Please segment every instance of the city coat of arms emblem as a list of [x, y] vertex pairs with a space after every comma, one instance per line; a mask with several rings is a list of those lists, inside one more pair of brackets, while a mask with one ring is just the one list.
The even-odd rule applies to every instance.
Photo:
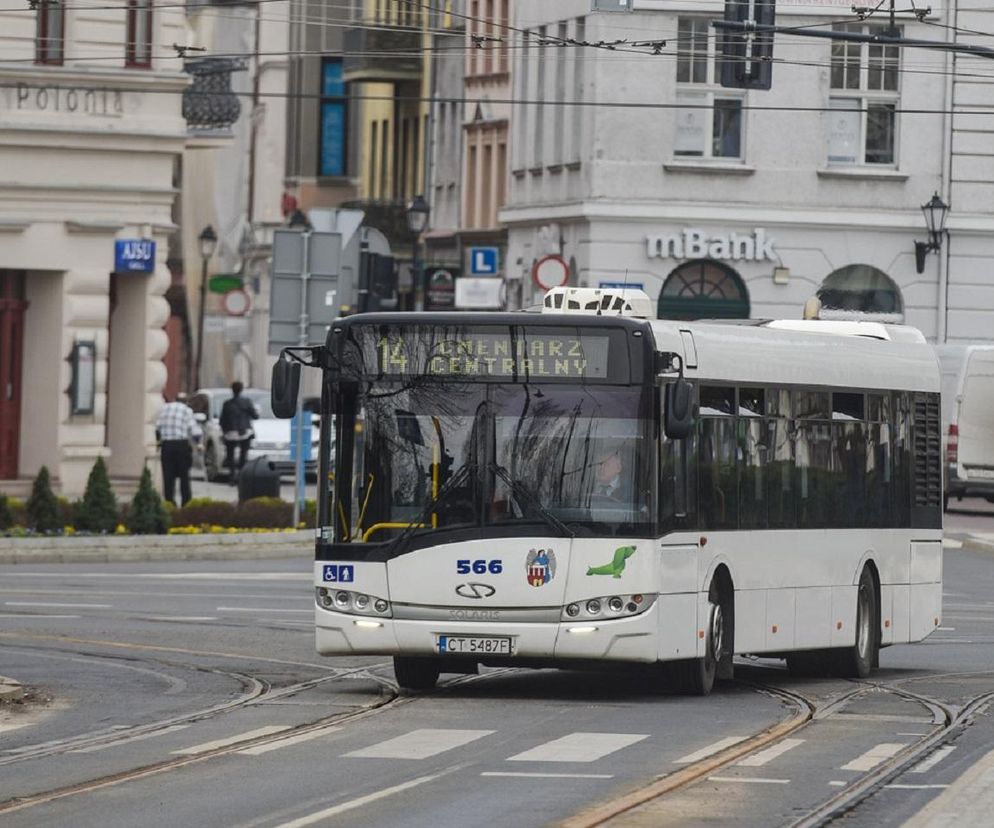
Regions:
[[527, 582], [534, 587], [540, 587], [550, 582], [554, 577], [556, 569], [556, 559], [552, 549], [531, 549], [526, 559], [526, 572]]

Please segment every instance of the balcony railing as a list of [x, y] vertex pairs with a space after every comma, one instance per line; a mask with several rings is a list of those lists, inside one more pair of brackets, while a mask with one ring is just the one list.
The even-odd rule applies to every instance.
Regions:
[[231, 86], [231, 72], [246, 71], [248, 61], [238, 58], [219, 58], [209, 57], [186, 61], [183, 70], [192, 75], [193, 83], [183, 93], [182, 112], [190, 131], [197, 133], [214, 133], [228, 130], [237, 120], [241, 111], [241, 105]]
[[344, 34], [344, 52], [343, 75], [346, 82], [366, 80], [374, 81], [407, 80], [418, 80], [423, 70], [422, 51], [423, 47], [422, 32], [418, 29], [398, 27], [394, 28], [348, 28]]

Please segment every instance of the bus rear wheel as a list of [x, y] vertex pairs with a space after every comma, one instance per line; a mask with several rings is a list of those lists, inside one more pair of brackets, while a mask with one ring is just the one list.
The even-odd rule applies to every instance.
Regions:
[[853, 678], [866, 678], [877, 662], [879, 654], [879, 611], [874, 580], [869, 570], [864, 568], [859, 581], [857, 596], [855, 641], [852, 647], [847, 647], [838, 653], [838, 671], [841, 676]]
[[432, 690], [436, 685], [441, 671], [436, 659], [421, 657], [411, 657], [395, 656], [393, 660], [396, 679], [401, 688], [411, 690]]

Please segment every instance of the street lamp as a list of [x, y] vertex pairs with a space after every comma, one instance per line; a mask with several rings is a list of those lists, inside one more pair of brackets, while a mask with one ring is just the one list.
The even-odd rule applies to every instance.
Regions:
[[928, 252], [937, 252], [941, 249], [942, 237], [945, 230], [946, 219], [949, 208], [936, 192], [928, 203], [921, 206], [924, 216], [929, 235], [929, 242], [915, 242], [916, 268], [918, 273], [923, 273], [925, 258]]
[[201, 232], [198, 237], [199, 244], [202, 261], [202, 268], [200, 288], [200, 300], [196, 368], [196, 388], [201, 388], [201, 368], [202, 364], [207, 276], [207, 268], [209, 259], [213, 256], [217, 243], [217, 236], [212, 226], [208, 225]]
[[430, 209], [428, 204], [423, 195], [419, 194], [409, 204], [406, 211], [408, 227], [414, 238], [412, 250], [412, 268], [415, 285], [421, 287], [422, 297], [421, 308], [422, 310], [428, 305], [428, 286], [424, 282], [421, 265], [419, 258], [420, 238], [428, 224]]

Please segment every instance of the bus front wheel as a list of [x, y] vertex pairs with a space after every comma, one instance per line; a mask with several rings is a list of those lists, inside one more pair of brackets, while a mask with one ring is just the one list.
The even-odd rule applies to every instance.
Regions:
[[413, 690], [430, 690], [436, 686], [440, 673], [440, 669], [436, 659], [428, 658], [395, 656], [393, 660], [395, 675], [399, 686], [404, 689]]
[[705, 696], [710, 694], [719, 671], [719, 664], [726, 657], [731, 658], [730, 624], [731, 619], [716, 584], [712, 584], [709, 596], [708, 626], [705, 632], [705, 652], [703, 657], [676, 662], [670, 666], [670, 675], [678, 691], [688, 695]]

